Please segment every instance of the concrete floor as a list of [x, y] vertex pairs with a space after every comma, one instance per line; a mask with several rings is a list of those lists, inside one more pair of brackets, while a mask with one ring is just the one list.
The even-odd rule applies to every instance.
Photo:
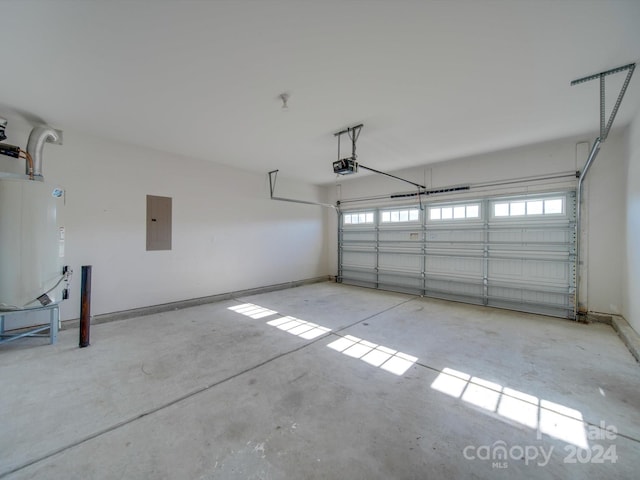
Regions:
[[[48, 346], [43, 339], [26, 339], [0, 347], [0, 479], [255, 479], [622, 478], [636, 478], [640, 465], [640, 368], [609, 325], [585, 325], [564, 320], [446, 302], [329, 283], [321, 283], [176, 311], [92, 326], [92, 347], [77, 349], [78, 330], [62, 330], [57, 346]], [[293, 321], [284, 325], [283, 315], [313, 323], [332, 331]]]

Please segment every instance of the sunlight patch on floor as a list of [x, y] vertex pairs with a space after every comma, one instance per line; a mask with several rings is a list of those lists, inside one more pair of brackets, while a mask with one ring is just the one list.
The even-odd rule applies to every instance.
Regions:
[[589, 448], [582, 413], [572, 408], [542, 399], [530, 394], [522, 392], [449, 368], [444, 368], [432, 383], [431, 388], [503, 417], [550, 436], [585, 449]]
[[351, 357], [359, 359], [373, 366], [397, 375], [403, 375], [419, 358], [349, 335], [347, 335], [327, 345], [330, 348]]

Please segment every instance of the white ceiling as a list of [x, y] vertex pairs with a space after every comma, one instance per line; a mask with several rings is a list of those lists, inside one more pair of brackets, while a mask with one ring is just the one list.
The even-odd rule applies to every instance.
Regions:
[[[571, 79], [636, 61], [640, 55], [640, 0], [374, 1], [303, 0], [225, 1], [122, 1], [0, 0], [0, 111], [20, 112], [32, 121], [35, 117], [57, 128], [81, 130], [125, 142], [228, 164], [262, 173], [278, 168], [283, 175], [322, 185], [335, 180], [330, 163], [337, 158], [335, 132], [347, 126], [364, 122], [357, 153], [362, 164], [386, 171], [594, 131], [598, 128], [598, 82], [569, 87]], [[635, 74], [615, 125], [627, 124], [640, 105], [640, 71]], [[624, 74], [606, 77], [613, 91], [607, 101], [612, 105]], [[278, 95], [289, 92], [289, 110], [283, 113]]]

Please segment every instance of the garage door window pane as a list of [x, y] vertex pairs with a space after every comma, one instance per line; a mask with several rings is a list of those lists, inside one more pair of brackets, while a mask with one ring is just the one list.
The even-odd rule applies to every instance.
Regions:
[[390, 212], [386, 211], [383, 211], [381, 215], [381, 221], [384, 222], [390, 222], [391, 215]]
[[418, 221], [419, 219], [419, 212], [417, 209], [413, 209], [409, 211], [409, 220], [412, 221]]
[[432, 220], [440, 220], [441, 218], [441, 209], [439, 208], [431, 208], [429, 213], [431, 221]]
[[450, 207], [445, 207], [443, 208], [442, 209], [442, 219], [452, 219], [453, 215], [453, 209]]
[[400, 219], [398, 219], [402, 222], [407, 222], [409, 217], [408, 210], [402, 210], [398, 213], [400, 213]]
[[469, 205], [467, 206], [466, 207], [466, 217], [469, 218], [479, 218], [479, 206], [477, 205]]
[[543, 202], [540, 200], [536, 201], [531, 201], [527, 202], [527, 215], [538, 215], [543, 213]]
[[559, 214], [563, 213], [563, 205], [562, 199], [551, 199], [549, 200], [545, 200], [544, 205], [544, 214]]
[[463, 218], [465, 218], [466, 213], [466, 209], [465, 206], [457, 206], [455, 207], [454, 208], [454, 218], [458, 219]]
[[524, 215], [525, 213], [525, 202], [512, 202], [510, 205], [510, 214], [511, 216]]
[[500, 204], [495, 204], [494, 208], [494, 212], [496, 217], [502, 217], [509, 216], [509, 204], [507, 203], [498, 203]]

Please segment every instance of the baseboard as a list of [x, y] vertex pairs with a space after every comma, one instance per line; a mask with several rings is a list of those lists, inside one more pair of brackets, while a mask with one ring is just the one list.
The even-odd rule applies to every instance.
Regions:
[[[98, 324], [144, 316], [187, 308], [227, 300], [234, 298], [270, 292], [292, 288], [310, 284], [323, 282], [332, 280], [330, 276], [321, 276], [312, 278], [265, 286], [223, 293], [209, 296], [190, 299], [122, 311], [96, 315], [91, 317], [91, 324]], [[68, 320], [62, 322], [62, 329], [79, 328], [79, 318]]]
[[614, 315], [612, 317], [612, 326], [637, 361], [640, 362], [640, 336], [622, 316]]
[[591, 322], [604, 323], [611, 326], [616, 332], [630, 352], [639, 363], [640, 361], [640, 336], [622, 316], [596, 313], [590, 312], [587, 316], [588, 321]]

